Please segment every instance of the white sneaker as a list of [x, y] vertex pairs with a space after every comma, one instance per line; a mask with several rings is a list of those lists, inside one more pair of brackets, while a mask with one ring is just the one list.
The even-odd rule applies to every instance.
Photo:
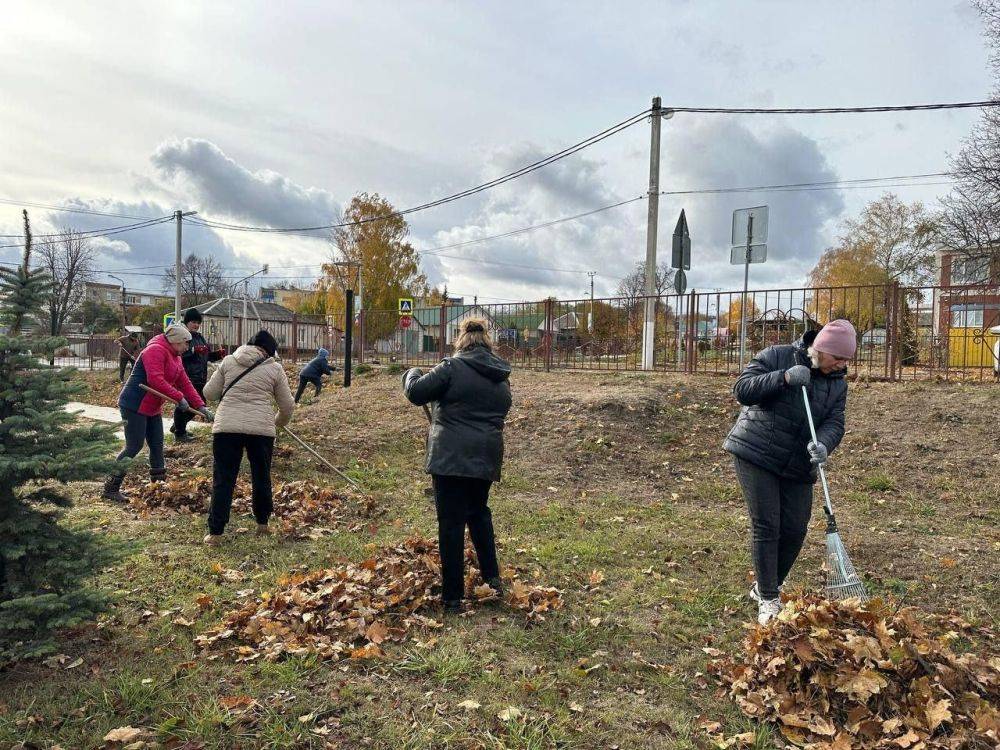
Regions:
[[[761, 602], [761, 598], [758, 587], [758, 584], [755, 582], [752, 587], [748, 593], [748, 597], [753, 601], [759, 604]], [[783, 585], [779, 587], [779, 599], [782, 592], [783, 592]]]
[[765, 599], [760, 600], [758, 606], [758, 621], [759, 625], [764, 626], [774, 617], [778, 615], [783, 610], [783, 605], [779, 597], [771, 600]]

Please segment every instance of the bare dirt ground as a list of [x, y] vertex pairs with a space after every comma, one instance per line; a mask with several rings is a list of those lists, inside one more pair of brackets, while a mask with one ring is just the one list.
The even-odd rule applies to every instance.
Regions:
[[[564, 608], [533, 624], [502, 608], [483, 607], [428, 631], [421, 647], [387, 648], [384, 660], [331, 663], [309, 656], [244, 664], [197, 650], [193, 641], [249, 594], [271, 591], [288, 572], [363, 560], [381, 545], [395, 544], [412, 533], [435, 536], [433, 506], [423, 492], [424, 414], [400, 397], [398, 374], [365, 373], [347, 390], [331, 385], [316, 402], [308, 395], [293, 420], [292, 429], [364, 485], [379, 503], [379, 515], [359, 527], [307, 540], [260, 539], [248, 533], [253, 519], [236, 515], [223, 547], [208, 550], [200, 544], [205, 519], [195, 514], [144, 515], [96, 500], [96, 484], [82, 485], [67, 522], [99, 531], [118, 551], [117, 561], [95, 577], [112, 601], [102, 620], [65, 635], [63, 662], [25, 664], [0, 676], [0, 745], [31, 741], [40, 747], [94, 747], [116, 726], [143, 727], [147, 742], [169, 747], [588, 748], [713, 748], [700, 726], [709, 717], [728, 735], [752, 731], [759, 749], [780, 742], [768, 727], [749, 724], [706, 675], [710, 651], [737, 651], [754, 612], [745, 597], [749, 573], [747, 520], [730, 462], [720, 447], [737, 411], [727, 378], [515, 371], [504, 477], [491, 499], [502, 562], [562, 592]], [[1000, 594], [1000, 386], [931, 384], [851, 384], [846, 439], [829, 464], [832, 492], [845, 541], [874, 593], [936, 612], [955, 610], [971, 622], [996, 627]], [[274, 478], [336, 484], [336, 477], [292, 443], [279, 439]], [[822, 584], [823, 521], [818, 491], [810, 537], [789, 583], [814, 590]], [[204, 475], [211, 470], [209, 438], [201, 435], [193, 444], [170, 449], [170, 470]], [[113, 372], [88, 375], [94, 395], [112, 393]]]

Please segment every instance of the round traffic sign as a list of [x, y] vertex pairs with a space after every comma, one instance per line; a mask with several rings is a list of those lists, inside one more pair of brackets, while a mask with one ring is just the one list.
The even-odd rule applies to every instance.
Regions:
[[402, 316], [400, 319], [400, 326], [405, 329], [409, 328], [411, 326], [412, 318], [409, 316]]
[[687, 284], [686, 275], [683, 269], [678, 269], [676, 272], [674, 282], [674, 287], [677, 294], [683, 294], [686, 292]]

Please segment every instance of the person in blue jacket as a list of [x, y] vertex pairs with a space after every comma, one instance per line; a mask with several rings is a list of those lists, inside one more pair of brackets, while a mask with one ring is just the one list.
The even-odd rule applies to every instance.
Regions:
[[333, 375], [334, 369], [328, 362], [329, 351], [324, 348], [319, 348], [317, 354], [300, 372], [298, 387], [294, 399], [298, 403], [307, 385], [312, 384], [315, 389], [315, 397], [319, 396], [322, 389], [322, 375]]

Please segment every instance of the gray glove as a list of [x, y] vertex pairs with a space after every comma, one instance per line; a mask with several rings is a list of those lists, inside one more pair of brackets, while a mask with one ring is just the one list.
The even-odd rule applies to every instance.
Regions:
[[403, 389], [405, 390], [413, 380], [416, 380], [424, 374], [422, 370], [418, 367], [414, 367], [404, 372], [402, 376], [402, 381]]
[[828, 450], [824, 444], [810, 441], [807, 446], [807, 450], [809, 454], [812, 465], [817, 466], [825, 464], [828, 458]]
[[793, 387], [808, 386], [811, 380], [811, 373], [809, 367], [802, 365], [796, 365], [785, 371], [784, 377], [785, 381], [788, 385]]
[[208, 422], [214, 422], [214, 413], [206, 407], [204, 406], [197, 410]]
[[186, 398], [182, 397], [176, 406], [183, 411], [191, 411], [189, 403]]

